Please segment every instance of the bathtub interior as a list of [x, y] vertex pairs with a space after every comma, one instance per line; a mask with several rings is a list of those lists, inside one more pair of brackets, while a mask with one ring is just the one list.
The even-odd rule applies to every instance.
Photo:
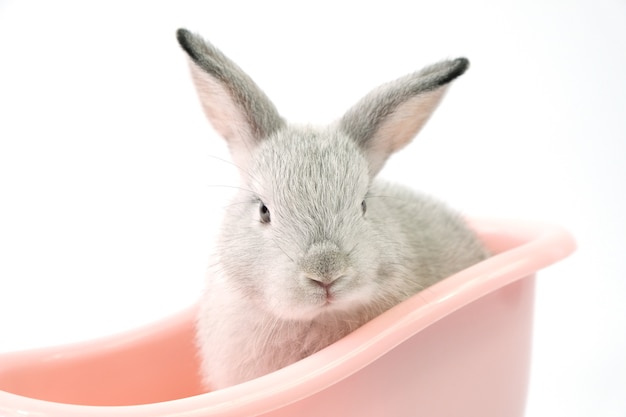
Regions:
[[193, 308], [154, 325], [123, 334], [75, 345], [53, 347], [30, 352], [20, 352], [0, 358], [0, 389], [22, 396], [61, 403], [102, 406], [144, 404], [166, 401], [201, 394], [203, 390], [197, 369], [199, 364], [194, 343], [194, 331]]
[[[336, 413], [338, 403], [353, 415], [412, 415], [415, 401], [431, 402], [438, 415], [456, 415], [468, 407], [481, 406], [495, 411], [484, 415], [523, 415], [514, 410], [523, 410], [529, 364], [534, 274], [516, 278], [431, 324], [367, 366], [335, 378], [332, 389], [300, 395], [299, 401], [288, 401], [272, 412], [271, 416], [292, 415], [324, 415], [330, 412]], [[134, 331], [80, 344], [0, 355], [0, 390], [24, 397], [58, 403], [98, 406], [112, 406], [162, 403], [196, 396], [204, 392], [198, 373], [198, 360], [194, 343], [194, 307], [169, 318]], [[498, 222], [477, 223], [477, 231], [491, 251], [502, 256], [532, 240], [537, 230], [518, 225], [513, 231]], [[351, 392], [358, 392], [363, 399], [385, 398], [385, 401], [344, 401]], [[321, 354], [316, 360], [335, 359], [332, 345]], [[406, 401], [407, 392], [402, 390], [403, 381], [411, 381], [410, 392], [415, 393], [410, 401]], [[455, 402], [441, 398], [442, 393], [454, 393]], [[555, 258], [563, 257], [571, 248], [560, 248]], [[441, 291], [452, 291], [442, 282]], [[262, 387], [253, 380], [249, 387]], [[458, 284], [452, 280], [449, 284], [451, 288]], [[544, 247], [542, 255], [551, 250]], [[266, 381], [281, 381], [278, 377]], [[250, 394], [242, 388], [240, 392]]]

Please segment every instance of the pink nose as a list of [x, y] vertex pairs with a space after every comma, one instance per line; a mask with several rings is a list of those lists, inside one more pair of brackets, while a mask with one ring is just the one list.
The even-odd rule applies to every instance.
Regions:
[[329, 278], [325, 277], [320, 277], [313, 275], [307, 275], [307, 278], [313, 283], [325, 290], [327, 299], [332, 299], [333, 295], [331, 292], [331, 287], [339, 280], [345, 276], [341, 275], [337, 275], [333, 277]]
[[331, 276], [325, 275], [326, 276], [321, 276], [313, 274], [307, 274], [306, 277], [311, 281], [320, 286], [324, 288], [330, 287], [332, 285], [340, 279], [345, 276], [342, 274], [336, 274]]

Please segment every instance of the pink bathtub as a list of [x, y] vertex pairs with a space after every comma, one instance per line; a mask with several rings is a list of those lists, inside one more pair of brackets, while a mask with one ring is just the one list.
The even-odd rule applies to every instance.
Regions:
[[203, 393], [199, 381], [193, 342], [193, 308], [135, 331], [79, 344], [0, 355], [0, 416], [7, 417], [148, 417], [270, 416], [274, 417], [355, 416], [413, 417], [417, 416], [512, 417], [523, 415], [528, 381], [532, 323], [534, 279], [536, 271], [565, 257], [576, 248], [572, 237], [561, 228], [532, 223], [475, 219], [473, 226], [496, 255], [435, 285], [392, 309], [331, 346], [295, 364], [263, 377], [223, 390]]

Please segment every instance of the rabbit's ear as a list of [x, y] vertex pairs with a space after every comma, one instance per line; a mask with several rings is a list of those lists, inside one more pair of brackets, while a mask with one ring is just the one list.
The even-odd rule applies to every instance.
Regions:
[[465, 72], [469, 65], [469, 61], [463, 57], [453, 60], [440, 62], [376, 88], [363, 98], [347, 112], [339, 122], [339, 127], [361, 145], [368, 158], [371, 176], [375, 175], [383, 166], [389, 155], [408, 144], [424, 125], [439, 103], [449, 83]]
[[212, 45], [200, 37], [184, 29], [178, 29], [177, 38], [181, 46], [189, 56], [192, 77], [204, 111], [214, 128], [227, 142], [234, 161], [241, 168], [245, 168], [252, 149], [262, 140], [284, 126], [284, 122], [275, 107], [265, 94], [244, 71]]

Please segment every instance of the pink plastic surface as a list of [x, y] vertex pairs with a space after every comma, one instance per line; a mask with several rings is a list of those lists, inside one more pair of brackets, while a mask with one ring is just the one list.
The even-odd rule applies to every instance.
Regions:
[[177, 417], [240, 416], [305, 417], [311, 416], [410, 417], [417, 416], [510, 417], [523, 416], [528, 379], [535, 272], [569, 255], [576, 248], [572, 237], [561, 228], [532, 223], [491, 220], [474, 220], [472, 225], [496, 256], [444, 280], [390, 310], [329, 347], [301, 361], [266, 376], [219, 391], [202, 393], [193, 343], [193, 319], [195, 307], [164, 320], [134, 331], [80, 344], [5, 354], [0, 355], [0, 415], [10, 417], [123, 417]]

